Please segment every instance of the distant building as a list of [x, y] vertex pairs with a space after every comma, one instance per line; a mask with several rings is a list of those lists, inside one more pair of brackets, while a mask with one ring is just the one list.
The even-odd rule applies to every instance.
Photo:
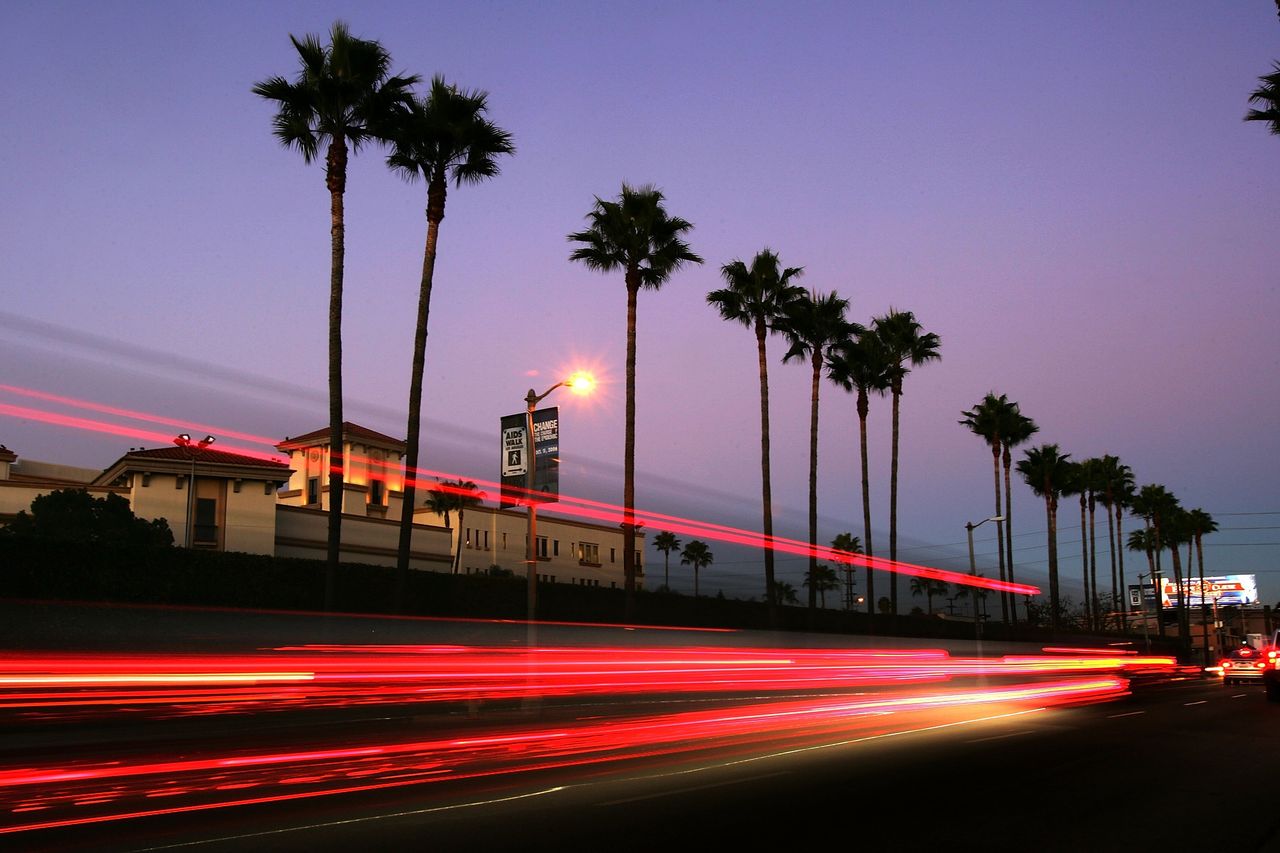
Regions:
[[[544, 582], [611, 588], [623, 587], [623, 536], [619, 526], [607, 526], [572, 520], [539, 509], [537, 525], [538, 576]], [[455, 512], [449, 520], [458, 556], [458, 572], [465, 574], [484, 572], [494, 566], [522, 574], [527, 564], [527, 514], [522, 510], [504, 510], [482, 505], [466, 508], [460, 521]], [[445, 524], [444, 517], [421, 506], [414, 512], [415, 523]], [[643, 587], [643, 533], [637, 533], [637, 584]]]
[[[288, 462], [193, 445], [130, 450], [103, 471], [22, 459], [0, 444], [0, 525], [29, 508], [36, 497], [58, 489], [83, 488], [98, 496], [114, 493], [126, 498], [137, 516], [148, 519], [166, 518], [177, 545], [204, 549], [323, 559], [327, 551], [329, 431], [323, 428], [276, 444]], [[351, 422], [344, 423], [342, 560], [390, 566], [396, 563], [403, 498], [405, 442]], [[481, 505], [466, 509], [460, 521], [455, 514], [448, 521], [426, 508], [429, 485], [416, 490], [410, 566], [449, 573], [456, 562], [460, 573], [485, 572], [495, 565], [522, 575], [526, 566], [526, 513]], [[543, 581], [609, 588], [623, 586], [621, 528], [577, 521], [540, 510], [538, 518], [538, 575]], [[637, 534], [637, 584], [643, 584], [643, 534]]]

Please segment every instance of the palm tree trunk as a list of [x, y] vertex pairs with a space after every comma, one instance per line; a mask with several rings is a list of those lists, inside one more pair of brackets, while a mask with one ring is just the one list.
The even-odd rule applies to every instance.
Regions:
[[[428, 189], [427, 230], [422, 267], [409, 392], [405, 473], [397, 555], [397, 579], [396, 602], [398, 611], [404, 607], [409, 571], [413, 529], [413, 513], [416, 497], [416, 479], [418, 475], [423, 377], [425, 366], [425, 352], [435, 263], [437, 252], [439, 225], [443, 218], [447, 185], [442, 178], [432, 180]], [[455, 553], [454, 574], [458, 568], [457, 552]]]
[[[1005, 513], [1004, 531], [1005, 535], [1006, 561], [1009, 583], [1015, 582], [1012, 540], [1011, 478], [1011, 453], [1008, 445], [1004, 445], [1002, 455], [1004, 477]], [[1010, 614], [1012, 624], [1016, 626], [1018, 620], [1016, 594], [1010, 592]]]
[[1118, 612], [1121, 608], [1121, 591], [1118, 584], [1116, 556], [1117, 546], [1115, 535], [1115, 525], [1110, 508], [1112, 504], [1110, 502], [1114, 500], [1113, 496], [1109, 491], [1108, 502], [1104, 507], [1108, 526], [1107, 537], [1110, 560], [1112, 585], [1111, 590], [1111, 608], [1113, 612]]
[[[869, 410], [868, 394], [865, 388], [859, 388], [857, 403], [860, 431], [861, 480], [864, 526], [864, 554], [870, 559], [874, 553], [872, 542], [869, 485], [867, 430], [867, 421]], [[869, 559], [866, 568], [867, 602], [867, 610], [869, 617], [875, 617], [875, 603], [873, 574]], [[874, 619], [869, 618], [868, 623], [870, 630], [874, 630]]]
[[817, 454], [819, 407], [819, 395], [822, 361], [821, 349], [816, 347], [812, 359], [810, 438], [809, 502], [808, 511], [809, 533], [809, 575], [810, 581], [808, 603], [811, 620], [817, 605], [816, 575], [817, 559], [816, 551], [817, 543]]
[[345, 138], [340, 135], [333, 138], [327, 153], [326, 182], [331, 195], [331, 271], [329, 317], [329, 363], [328, 367], [330, 428], [329, 433], [329, 510], [324, 602], [326, 611], [333, 610], [338, 567], [340, 558], [344, 468], [343, 424], [342, 350], [341, 331], [345, 252], [344, 199], [348, 153]]
[[670, 591], [669, 582], [669, 552], [664, 552], [664, 588]]
[[778, 626], [777, 599], [775, 588], [775, 573], [771, 495], [771, 480], [769, 406], [769, 399], [766, 342], [767, 328], [762, 316], [755, 319], [755, 330], [757, 342], [760, 385], [761, 413], [761, 454], [763, 533], [765, 539], [764, 560], [769, 627], [776, 630]]
[[1084, 588], [1084, 613], [1087, 626], [1092, 627], [1093, 620], [1091, 606], [1092, 595], [1090, 589], [1090, 584], [1087, 537], [1085, 533], [1086, 529], [1086, 497], [1082, 491], [1080, 498], [1081, 523], [1082, 569]]
[[460, 502], [457, 512], [459, 523], [458, 531], [457, 546], [454, 550], [454, 557], [452, 569], [452, 573], [455, 575], [459, 574], [460, 568], [460, 555], [464, 544], [463, 535], [464, 528], [463, 524], [464, 512], [464, 504]]
[[1046, 483], [1047, 542], [1049, 557], [1050, 592], [1050, 613], [1051, 629], [1055, 633], [1059, 630], [1060, 624], [1060, 598], [1058, 569], [1056, 501], [1049, 490], [1049, 484]]
[[1090, 581], [1092, 593], [1091, 606], [1091, 611], [1093, 615], [1093, 630], [1101, 630], [1101, 601], [1098, 593], [1097, 576], [1095, 519], [1096, 505], [1095, 498], [1091, 490], [1088, 503], [1089, 519], [1089, 528], [1088, 532]]
[[700, 596], [699, 587], [699, 568], [697, 562], [693, 562], [693, 566], [695, 574], [695, 599]]
[[625, 595], [625, 615], [628, 620], [633, 618], [636, 583], [634, 553], [635, 537], [634, 514], [635, 482], [635, 413], [636, 409], [635, 388], [637, 295], [640, 287], [639, 270], [628, 269], [626, 276], [627, 300], [627, 325], [625, 431], [624, 452], [624, 481], [623, 560]]
[[1123, 538], [1123, 529], [1122, 524], [1123, 508], [1118, 499], [1115, 504], [1116, 537], [1119, 584], [1122, 597], [1121, 608], [1125, 614], [1124, 625], [1126, 632], [1129, 626], [1127, 615], [1129, 609], [1124, 564], [1124, 554], [1125, 542]]
[[[994, 490], [995, 494], [995, 516], [1001, 516], [1000, 452], [1000, 444], [997, 442], [992, 445]], [[1003, 522], [996, 521], [999, 577], [1002, 583], [1007, 580], [1004, 549]], [[1003, 621], [1009, 622], [1008, 601], [1008, 593], [1003, 588], [1000, 592], [1000, 601]]]
[[1156, 612], [1158, 616], [1158, 631], [1161, 638], [1165, 637], [1166, 633], [1164, 625], [1162, 599], [1163, 586], [1162, 581], [1160, 530], [1158, 519], [1154, 522], [1148, 519], [1147, 523], [1149, 533], [1154, 536], [1154, 546], [1148, 553], [1148, 558], [1152, 574], [1154, 588]]
[[[890, 562], [896, 564], [897, 552], [897, 519], [896, 515], [898, 484], [899, 422], [901, 390], [895, 382], [892, 392], [891, 464], [890, 505]], [[890, 590], [891, 612], [895, 618], [898, 613], [898, 574], [895, 569], [890, 576]]]
[[1189, 628], [1185, 620], [1185, 604], [1184, 587], [1180, 554], [1176, 543], [1171, 543], [1170, 550], [1177, 593], [1176, 608], [1179, 626], [1179, 637], [1185, 641], [1189, 639]]
[[1203, 554], [1201, 534], [1197, 532], [1194, 539], [1197, 552], [1201, 598], [1202, 634], [1202, 642], [1205, 666], [1209, 665], [1210, 656], [1209, 633], [1208, 629], [1209, 613], [1208, 597], [1205, 593]]

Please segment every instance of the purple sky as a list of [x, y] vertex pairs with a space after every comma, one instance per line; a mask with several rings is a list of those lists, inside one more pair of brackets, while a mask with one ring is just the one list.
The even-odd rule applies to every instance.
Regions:
[[[1277, 482], [1280, 140], [1243, 118], [1248, 94], [1280, 55], [1280, 26], [1272, 2], [1164, 3], [458, 4], [426, 8], [419, 4], [10, 4], [6, 17], [14, 37], [0, 58], [3, 295], [0, 301], [0, 382], [281, 438], [325, 425], [328, 205], [322, 169], [281, 148], [270, 134], [271, 106], [249, 93], [253, 82], [297, 69], [288, 34], [325, 33], [336, 18], [388, 47], [398, 69], [490, 91], [491, 119], [512, 132], [519, 152], [489, 184], [452, 191], [442, 231], [427, 356], [425, 466], [492, 480], [497, 472], [497, 421], [581, 359], [597, 365], [614, 382], [588, 411], [562, 396], [564, 490], [620, 503], [625, 293], [621, 280], [569, 264], [566, 234], [581, 227], [595, 195], [616, 196], [622, 181], [658, 184], [706, 262], [639, 299], [638, 506], [758, 527], [758, 391], [752, 335], [705, 306], [722, 264], [768, 246], [806, 271], [802, 284], [848, 297], [859, 322], [897, 306], [941, 336], [943, 360], [908, 377], [904, 396], [900, 516], [903, 559], [964, 569], [963, 523], [991, 514], [990, 453], [955, 420], [989, 390], [1008, 395], [1074, 458], [1111, 453], [1226, 527], [1205, 544], [1208, 573], [1258, 572], [1265, 602], [1280, 600], [1280, 528], [1280, 509]], [[347, 197], [346, 371], [348, 419], [402, 435], [426, 192], [391, 175], [373, 147], [352, 160]], [[773, 340], [774, 496], [780, 534], [806, 538], [808, 369], [780, 363], [782, 341]], [[823, 387], [819, 539], [861, 530], [853, 400], [830, 384]], [[0, 416], [0, 440], [21, 456], [103, 468], [134, 442]], [[1021, 580], [1045, 583], [1044, 506], [1019, 484], [1013, 496]], [[881, 548], [887, 543], [889, 404], [872, 401], [873, 518]], [[702, 585], [738, 596], [760, 592], [751, 555], [712, 545], [720, 556]], [[1060, 552], [1066, 593], [1079, 597], [1079, 521], [1064, 504]], [[780, 562], [782, 576], [799, 587], [804, 562]]]

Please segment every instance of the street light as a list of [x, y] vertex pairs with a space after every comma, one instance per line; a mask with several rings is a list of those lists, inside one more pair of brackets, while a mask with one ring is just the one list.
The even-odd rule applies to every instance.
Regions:
[[[988, 522], [1001, 522], [1005, 519], [1003, 515], [991, 516], [976, 523], [966, 522], [965, 527], [967, 532], [970, 569], [972, 577], [977, 578], [976, 564], [974, 551], [973, 530]], [[982, 621], [979, 615], [979, 600], [976, 584], [973, 589], [975, 632], [975, 639], [980, 643], [982, 635]]]
[[536, 504], [534, 494], [536, 465], [534, 431], [534, 414], [536, 405], [560, 387], [568, 387], [572, 393], [580, 396], [588, 394], [594, 389], [596, 382], [590, 372], [578, 371], [539, 394], [530, 388], [525, 398], [526, 406], [526, 495], [528, 502], [527, 546], [527, 619], [532, 626], [536, 613], [537, 579]]
[[190, 463], [190, 474], [188, 482], [188, 491], [185, 542], [185, 547], [192, 548], [194, 541], [193, 522], [195, 491], [195, 478], [196, 456], [197, 452], [206, 448], [217, 440], [210, 434], [193, 445], [189, 433], [183, 433], [173, 438], [173, 443], [185, 451]]

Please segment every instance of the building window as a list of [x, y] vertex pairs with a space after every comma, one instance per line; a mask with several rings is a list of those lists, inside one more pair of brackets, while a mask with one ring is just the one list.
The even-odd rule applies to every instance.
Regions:
[[547, 537], [539, 536], [537, 539], [537, 557], [540, 559], [548, 559], [548, 541]]
[[502, 546], [503, 550], [506, 550], [508, 546], [507, 543], [507, 533], [504, 531], [502, 534]]
[[599, 548], [598, 544], [592, 543], [580, 542], [577, 546], [577, 555], [579, 562], [599, 565]]
[[236, 478], [233, 482], [233, 493], [240, 493], [242, 485], [242, 480]]
[[195, 513], [193, 535], [193, 545], [217, 545], [217, 500], [212, 498], [201, 498], [197, 497], [195, 501]]
[[610, 548], [610, 562], [612, 563], [616, 562], [616, 548]]
[[310, 477], [307, 481], [307, 505], [314, 505], [320, 503], [319, 492], [319, 477]]
[[370, 484], [369, 500], [371, 504], [378, 506], [382, 506], [384, 502], [384, 482], [379, 479], [373, 479]]
[[558, 558], [559, 554], [559, 544], [558, 540], [553, 540], [552, 544], [553, 548], [552, 555]]
[[151, 474], [148, 472], [143, 472], [141, 479], [141, 486], [145, 488], [150, 486]]
[[483, 536], [484, 534], [484, 542], [483, 549], [486, 551], [490, 550], [489, 535], [489, 531], [485, 530]]
[[273, 492], [275, 483], [270, 482], [266, 482], [264, 485], [264, 495], [271, 495]]

